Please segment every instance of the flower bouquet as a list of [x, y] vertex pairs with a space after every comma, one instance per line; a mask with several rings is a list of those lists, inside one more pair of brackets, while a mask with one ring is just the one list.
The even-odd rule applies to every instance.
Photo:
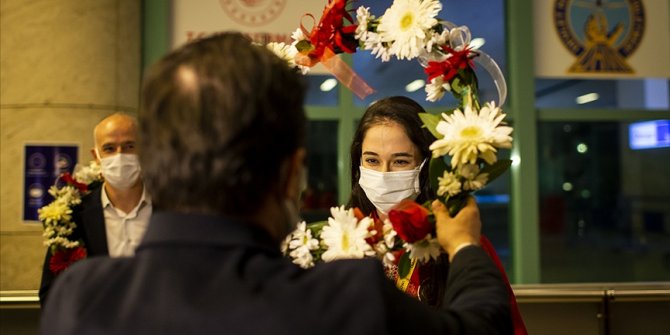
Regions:
[[49, 189], [49, 193], [55, 198], [52, 202], [38, 210], [39, 218], [43, 225], [43, 231], [44, 245], [48, 247], [52, 256], [48, 267], [54, 274], [58, 274], [64, 270], [73, 263], [86, 257], [87, 253], [83, 241], [79, 239], [74, 240], [73, 234], [77, 226], [72, 220], [72, 208], [81, 203], [81, 197], [86, 194], [93, 188], [102, 183], [102, 178], [100, 172], [100, 166], [93, 160], [89, 165], [81, 168], [77, 167], [74, 176], [66, 172], [59, 176], [55, 184]]

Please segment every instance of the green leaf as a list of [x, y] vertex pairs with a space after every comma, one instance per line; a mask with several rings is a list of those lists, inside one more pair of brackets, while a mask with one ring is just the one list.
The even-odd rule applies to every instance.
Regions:
[[400, 258], [398, 265], [398, 273], [400, 278], [404, 278], [409, 274], [411, 267], [411, 261], [409, 257], [409, 252], [405, 252]]
[[457, 195], [452, 197], [447, 200], [446, 205], [447, 208], [451, 217], [452, 217], [456, 216], [461, 209], [465, 206], [467, 197], [469, 196], [469, 193], [465, 192], [457, 194]]
[[492, 165], [485, 165], [485, 167], [481, 169], [480, 173], [488, 173], [488, 179], [487, 184], [499, 177], [501, 175], [509, 169], [513, 161], [509, 159], [500, 159]]
[[312, 51], [314, 48], [312, 44], [307, 40], [301, 40], [295, 46], [298, 51], [302, 53]]
[[455, 77], [451, 83], [450, 84], [452, 91], [455, 95], [457, 94], [460, 96], [462, 94], [462, 90], [463, 88], [459, 77]]
[[316, 221], [318, 222], [307, 223], [306, 228], [310, 230], [311, 230], [313, 238], [314, 237], [319, 237], [323, 228], [327, 223], [327, 221]]
[[428, 113], [419, 113], [419, 117], [420, 117], [424, 125], [429, 131], [436, 139], [442, 138], [443, 136], [442, 134], [438, 133], [436, 129], [437, 125], [442, 119], [441, 115], [435, 115]]
[[431, 187], [433, 190], [437, 191], [439, 187], [439, 182], [438, 177], [442, 177], [445, 170], [449, 170], [449, 166], [445, 162], [443, 157], [439, 157], [435, 158], [431, 158], [429, 164], [429, 179]]

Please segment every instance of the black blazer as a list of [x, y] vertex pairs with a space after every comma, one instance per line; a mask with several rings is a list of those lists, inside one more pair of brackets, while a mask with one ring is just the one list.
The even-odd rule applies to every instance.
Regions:
[[[82, 198], [82, 203], [73, 208], [72, 218], [76, 225], [72, 235], [72, 240], [82, 239], [86, 248], [88, 257], [101, 256], [109, 256], [108, 250], [104, 215], [102, 207], [101, 196], [102, 185], [101, 185]], [[49, 270], [49, 264], [51, 257], [51, 252], [47, 249], [42, 271], [42, 277], [39, 292], [40, 303], [44, 305], [49, 291], [56, 276]]]
[[466, 247], [457, 254], [452, 262], [442, 309], [434, 310], [396, 289], [393, 283], [386, 278], [381, 263], [375, 259], [333, 261], [305, 271], [281, 255], [276, 244], [262, 231], [250, 225], [218, 217], [164, 213], [154, 213], [145, 236], [134, 257], [126, 258], [92, 258], [79, 262], [63, 273], [53, 287], [41, 318], [41, 334], [48, 334], [370, 334], [512, 334], [512, 328], [506, 288], [497, 269], [483, 250], [474, 246]]

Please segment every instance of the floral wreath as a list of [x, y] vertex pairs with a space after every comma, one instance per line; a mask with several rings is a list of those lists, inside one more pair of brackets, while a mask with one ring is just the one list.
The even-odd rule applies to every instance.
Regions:
[[[497, 159], [497, 149], [511, 147], [513, 129], [504, 122], [505, 115], [500, 107], [505, 101], [506, 85], [500, 69], [488, 55], [479, 49], [483, 44], [481, 39], [472, 40], [468, 27], [439, 20], [437, 16], [443, 5], [438, 0], [395, 0], [381, 17], [371, 15], [369, 8], [359, 7], [355, 12], [355, 21], [350, 10], [351, 0], [329, 0], [319, 21], [309, 31], [302, 25], [291, 35], [294, 41], [291, 45], [271, 42], [267, 47], [305, 75], [311, 66], [321, 62], [341, 82], [362, 99], [374, 91], [343, 62], [336, 55], [342, 53], [354, 53], [358, 50], [369, 51], [384, 63], [392, 58], [412, 60], [416, 58], [423, 67], [429, 82], [425, 88], [428, 101], [439, 101], [448, 91], [460, 102], [459, 106], [450, 109], [440, 115], [420, 114], [423, 124], [436, 139], [429, 148], [432, 152], [429, 167], [429, 180], [439, 199], [446, 204], [452, 216], [462, 208], [469, 194], [480, 189], [506, 171], [511, 165], [510, 159]], [[357, 208], [347, 209], [343, 206], [331, 208], [331, 216], [328, 221], [309, 224], [301, 222], [293, 233], [289, 235], [282, 246], [284, 253], [300, 266], [307, 268], [319, 262], [345, 258], [377, 257], [398, 269], [398, 286], [405, 289], [416, 265], [436, 260], [443, 252], [436, 238], [434, 217], [429, 208], [430, 202], [418, 204], [412, 200], [405, 200], [389, 211], [387, 220], [364, 216]], [[477, 78], [474, 71], [475, 61], [491, 74], [498, 90], [499, 104], [493, 101], [483, 104], [479, 103]], [[303, 17], [315, 19], [310, 13]]]
[[39, 218], [43, 225], [43, 231], [44, 245], [48, 247], [51, 254], [49, 268], [54, 274], [58, 274], [76, 261], [86, 258], [87, 252], [83, 240], [73, 240], [72, 235], [77, 225], [72, 220], [73, 207], [81, 203], [81, 198], [102, 183], [100, 164], [92, 160], [88, 166], [83, 167], [77, 166], [73, 175], [67, 172], [60, 175], [53, 186], [47, 191], [55, 198], [52, 202], [38, 210]]
[[[453, 217], [462, 208], [468, 196], [504, 173], [511, 165], [511, 160], [497, 158], [497, 149], [511, 147], [513, 129], [504, 122], [506, 116], [500, 107], [505, 101], [507, 88], [501, 71], [493, 59], [478, 48], [484, 44], [482, 39], [471, 39], [469, 28], [435, 18], [443, 6], [438, 0], [395, 0], [382, 16], [376, 18], [367, 7], [358, 7], [355, 21], [349, 10], [352, 0], [329, 0], [319, 21], [309, 32], [302, 24], [292, 35], [293, 44], [271, 43], [266, 46], [304, 74], [316, 63], [321, 63], [344, 85], [361, 99], [375, 91], [336, 55], [368, 50], [384, 63], [393, 57], [410, 60], [415, 59], [423, 66], [429, 82], [425, 88], [428, 101], [439, 101], [448, 91], [460, 102], [459, 106], [449, 109], [440, 115], [420, 114], [423, 124], [436, 139], [429, 148], [432, 152], [429, 167], [429, 180], [439, 200], [443, 202]], [[394, 279], [398, 288], [412, 296], [422, 298], [419, 292], [423, 279], [423, 265], [435, 261], [444, 252], [436, 238], [434, 216], [429, 208], [431, 201], [421, 204], [406, 199], [390, 210], [387, 219], [382, 221], [374, 215], [366, 218], [358, 208], [347, 209], [343, 206], [331, 208], [331, 216], [327, 221], [309, 224], [301, 222], [282, 244], [282, 251], [296, 264], [305, 268], [312, 267], [316, 263], [345, 258], [378, 257], [384, 262], [388, 277]], [[505, 281], [509, 295], [515, 334], [527, 334], [526, 329], [504, 269], [491, 243], [483, 236], [478, 243], [496, 265]], [[478, 97], [478, 84], [474, 69], [476, 62], [492, 76], [498, 92], [499, 101], [480, 104]], [[303, 17], [314, 18], [310, 13]]]

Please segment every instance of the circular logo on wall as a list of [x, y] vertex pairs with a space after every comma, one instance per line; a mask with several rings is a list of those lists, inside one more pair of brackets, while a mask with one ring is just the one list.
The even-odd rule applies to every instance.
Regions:
[[40, 153], [34, 153], [32, 154], [31, 154], [28, 160], [30, 169], [43, 169], [46, 165], [46, 158], [44, 154]]
[[221, 6], [228, 16], [238, 23], [249, 26], [255, 26], [267, 24], [277, 18], [284, 8], [287, 0], [219, 0]]
[[72, 159], [68, 154], [62, 153], [57, 153], [55, 159], [55, 166], [56, 170], [66, 170], [70, 167], [72, 163]]
[[567, 71], [573, 73], [634, 73], [633, 69], [627, 64], [626, 60], [638, 47], [644, 34], [645, 26], [645, 15], [642, 0], [556, 0], [553, 13], [555, 27], [562, 43], [577, 59]]
[[32, 183], [28, 188], [28, 193], [31, 198], [41, 198], [44, 196], [45, 192], [43, 185], [39, 183]]

